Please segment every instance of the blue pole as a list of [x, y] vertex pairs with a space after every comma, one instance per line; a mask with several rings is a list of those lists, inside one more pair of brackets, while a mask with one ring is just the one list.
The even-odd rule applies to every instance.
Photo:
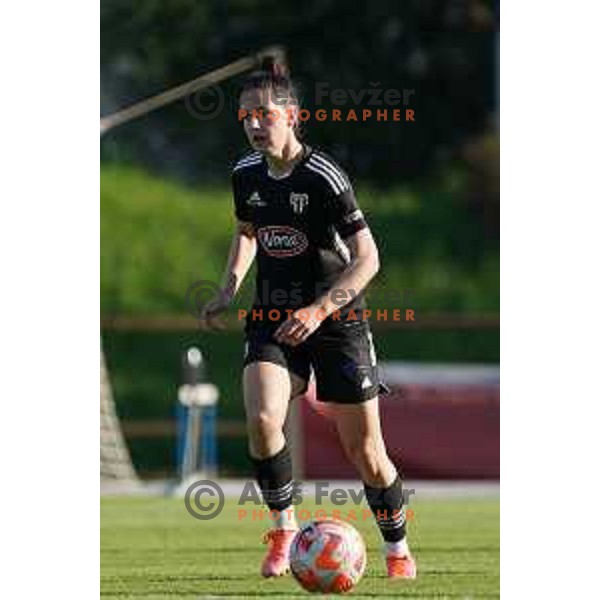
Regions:
[[177, 432], [176, 443], [176, 466], [177, 470], [180, 475], [183, 473], [183, 465], [185, 453], [186, 430], [189, 413], [188, 408], [183, 405], [178, 401], [176, 404], [176, 428]]

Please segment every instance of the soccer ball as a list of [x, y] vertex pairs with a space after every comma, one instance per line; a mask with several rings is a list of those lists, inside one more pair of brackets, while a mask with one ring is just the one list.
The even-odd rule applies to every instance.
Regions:
[[290, 554], [290, 567], [295, 578], [303, 588], [310, 592], [337, 593], [347, 592], [354, 588], [363, 574], [366, 566], [366, 549], [360, 533], [350, 524], [334, 520], [319, 520], [308, 524], [298, 531], [292, 543]]

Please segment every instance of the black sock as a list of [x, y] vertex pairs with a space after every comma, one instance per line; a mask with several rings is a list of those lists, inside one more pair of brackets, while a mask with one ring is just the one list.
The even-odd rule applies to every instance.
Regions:
[[382, 536], [386, 542], [397, 542], [402, 540], [406, 535], [405, 512], [403, 507], [402, 486], [399, 475], [389, 488], [380, 488], [372, 487], [364, 483], [365, 492], [367, 501], [376, 520]]
[[293, 490], [291, 457], [286, 444], [275, 456], [264, 459], [252, 459], [255, 467], [256, 478], [260, 487], [264, 501], [271, 510], [276, 510], [281, 511], [289, 507], [292, 502], [292, 492]]

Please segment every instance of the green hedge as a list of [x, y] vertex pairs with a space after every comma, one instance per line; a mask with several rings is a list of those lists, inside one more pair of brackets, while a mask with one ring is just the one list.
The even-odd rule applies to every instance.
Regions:
[[[185, 313], [185, 292], [190, 284], [200, 279], [219, 281], [226, 259], [233, 225], [232, 202], [228, 186], [193, 189], [154, 177], [136, 169], [103, 165], [101, 176], [101, 299], [103, 314]], [[396, 306], [389, 299], [389, 291], [413, 290], [413, 307], [420, 311], [495, 312], [499, 307], [499, 249], [497, 240], [487, 238], [479, 217], [463, 200], [460, 183], [445, 184], [418, 189], [408, 187], [384, 193], [357, 184], [356, 189], [360, 204], [378, 241], [382, 258], [382, 269], [371, 287], [370, 303], [373, 307]], [[246, 285], [240, 303], [248, 302], [252, 286]]]

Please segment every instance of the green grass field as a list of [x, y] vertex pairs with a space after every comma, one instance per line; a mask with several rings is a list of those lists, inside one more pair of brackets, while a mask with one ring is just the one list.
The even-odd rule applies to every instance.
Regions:
[[[130, 498], [119, 497], [101, 499], [101, 596], [117, 598], [167, 599], [213, 597], [246, 598], [258, 597], [283, 598], [310, 596], [290, 576], [273, 580], [262, 579], [257, 573], [264, 548], [260, 542], [262, 532], [269, 527], [266, 521], [238, 520], [237, 505], [229, 500], [220, 516], [211, 521], [200, 521], [191, 517], [186, 510], [182, 499], [166, 498]], [[415, 582], [389, 582], [385, 576], [379, 535], [372, 518], [355, 523], [368, 545], [368, 565], [364, 576], [351, 596], [355, 598], [393, 597], [412, 598], [499, 598], [499, 501], [494, 499], [437, 499], [410, 501], [415, 516], [409, 525], [409, 539], [418, 563], [419, 575]], [[301, 507], [314, 512], [316, 506], [305, 500]], [[332, 505], [319, 506], [331, 514]], [[354, 507], [342, 508], [342, 514]]]

